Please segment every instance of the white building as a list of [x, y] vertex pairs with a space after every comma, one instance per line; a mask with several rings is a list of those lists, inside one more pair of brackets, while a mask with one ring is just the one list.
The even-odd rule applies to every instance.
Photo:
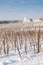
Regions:
[[33, 19], [24, 18], [23, 22], [31, 22], [32, 20]]

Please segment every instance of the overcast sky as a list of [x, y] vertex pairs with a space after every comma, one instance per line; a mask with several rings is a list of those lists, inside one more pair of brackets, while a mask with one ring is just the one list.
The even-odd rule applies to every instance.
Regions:
[[43, 17], [43, 0], [0, 0], [0, 20], [12, 20], [23, 19], [25, 17], [32, 18], [35, 19], [33, 18], [38, 18]]

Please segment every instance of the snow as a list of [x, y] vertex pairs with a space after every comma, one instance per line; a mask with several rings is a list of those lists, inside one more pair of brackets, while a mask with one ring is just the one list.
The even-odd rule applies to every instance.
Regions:
[[[27, 46], [27, 51], [28, 52], [27, 55], [26, 54], [24, 50], [24, 45], [22, 46], [22, 50], [20, 49], [20, 52], [21, 52], [21, 57], [20, 57], [17, 48], [16, 48], [16, 52], [15, 49], [12, 47], [9, 50], [9, 54], [7, 55], [7, 54], [6, 55], [4, 54], [4, 55], [2, 54], [2, 55], [0, 55], [0, 65], [43, 65], [43, 52], [41, 52], [37, 54], [34, 54], [34, 48], [32, 44], [32, 48], [30, 48], [30, 45], [27, 43], [28, 46]], [[43, 48], [43, 43], [41, 44], [41, 48]], [[24, 43], [24, 42], [23, 42]], [[43, 50], [43, 49], [42, 50]]]
[[27, 57], [24, 53], [24, 56], [20, 57], [18, 53], [19, 52], [15, 52], [15, 54], [13, 49], [11, 50], [9, 55], [0, 55], [0, 65], [43, 65], [43, 52], [41, 52], [38, 54], [27, 54]]

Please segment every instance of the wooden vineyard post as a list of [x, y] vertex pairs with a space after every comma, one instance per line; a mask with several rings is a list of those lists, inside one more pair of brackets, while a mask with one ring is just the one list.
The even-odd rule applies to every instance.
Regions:
[[5, 45], [5, 38], [3, 41], [4, 50], [4, 54], [6, 54]]
[[40, 31], [36, 32], [36, 41], [37, 53], [41, 52], [40, 51], [39, 41], [40, 37], [39, 34], [40, 36], [39, 32]]

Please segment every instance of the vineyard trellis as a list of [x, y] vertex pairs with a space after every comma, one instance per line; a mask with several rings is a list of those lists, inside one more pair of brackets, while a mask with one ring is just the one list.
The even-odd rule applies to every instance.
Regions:
[[[17, 31], [15, 32], [15, 30], [17, 30], [16, 28], [14, 29], [15, 28], [7, 29], [5, 28], [5, 29], [0, 29], [0, 54], [9, 54], [10, 53], [9, 50], [11, 47], [14, 48], [15, 52], [16, 52], [17, 49], [19, 55], [21, 57], [22, 56], [22, 53], [25, 53], [27, 57], [27, 54], [30, 54], [28, 53], [29, 52], [29, 50], [32, 50], [33, 49], [33, 53], [35, 54], [35, 53], [39, 53], [41, 51], [40, 49], [41, 49], [40, 39], [42, 38], [43, 41], [43, 32], [40, 31], [39, 29], [38, 31], [35, 30], [35, 31], [32, 31], [30, 30], [30, 31], [18, 31], [18, 32]], [[9, 41], [11, 42], [9, 43]], [[2, 52], [2, 50], [4, 51]], [[10, 46], [11, 43], [11, 46]], [[23, 49], [25, 49], [23, 50]], [[22, 53], [21, 52], [22, 51]], [[19, 27], [18, 27], [19, 28]], [[20, 30], [20, 29], [19, 29]], [[24, 29], [23, 29], [24, 30]]]

